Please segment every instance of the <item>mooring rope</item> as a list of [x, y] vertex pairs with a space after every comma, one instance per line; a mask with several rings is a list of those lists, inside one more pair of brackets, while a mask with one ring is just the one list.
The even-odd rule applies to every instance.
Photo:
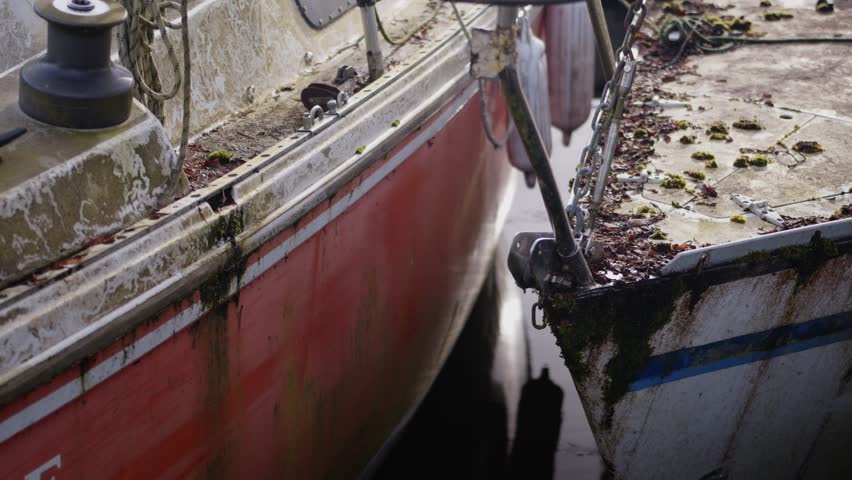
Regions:
[[[181, 164], [185, 158], [189, 135], [191, 99], [191, 68], [188, 23], [188, 0], [173, 1], [167, 0], [118, 0], [128, 10], [128, 20], [120, 26], [118, 33], [119, 56], [122, 63], [130, 70], [134, 77], [137, 98], [163, 123], [165, 119], [164, 106], [165, 101], [174, 98], [183, 86], [183, 113], [179, 159]], [[172, 67], [174, 81], [169, 91], [164, 91], [159, 72], [155, 64], [152, 45], [155, 37], [155, 31], [159, 31], [168, 55], [168, 61]], [[168, 32], [168, 29], [181, 30], [183, 55], [183, 72]], [[179, 24], [169, 21], [165, 16], [169, 8], [179, 12], [181, 20]]]

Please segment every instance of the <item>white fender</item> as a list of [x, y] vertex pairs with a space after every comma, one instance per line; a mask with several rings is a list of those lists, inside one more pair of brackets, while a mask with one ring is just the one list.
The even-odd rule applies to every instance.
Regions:
[[[549, 154], [552, 149], [550, 105], [548, 98], [548, 70], [545, 44], [532, 33], [528, 17], [522, 17], [520, 25], [520, 34], [518, 42], [518, 67], [523, 89], [544, 142]], [[535, 186], [535, 176], [525, 148], [518, 132], [515, 128], [508, 139], [509, 158], [512, 165], [525, 173], [527, 185], [531, 188]]]
[[594, 78], [597, 59], [594, 34], [585, 2], [576, 3], [547, 7], [545, 14], [546, 42], [549, 76], [550, 108], [553, 125], [563, 132], [563, 144], [568, 145], [573, 131], [585, 122], [589, 115], [594, 91]]

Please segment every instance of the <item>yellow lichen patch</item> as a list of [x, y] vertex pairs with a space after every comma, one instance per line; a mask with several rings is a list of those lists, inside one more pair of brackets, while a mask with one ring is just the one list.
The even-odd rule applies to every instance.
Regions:
[[207, 159], [213, 161], [217, 161], [221, 163], [229, 163], [232, 159], [232, 154], [226, 150], [217, 150], [208, 154]]
[[705, 151], [697, 151], [693, 153], [692, 152], [691, 158], [697, 160], [706, 161], [715, 159], [715, 157], [712, 153]]
[[791, 12], [783, 11], [775, 11], [771, 12], [766, 12], [762, 14], [763, 19], [767, 21], [776, 21], [790, 19], [794, 17]]
[[707, 129], [706, 132], [707, 135], [711, 135], [717, 133], [727, 135], [729, 132], [728, 126], [722, 121], [718, 121], [710, 124]]
[[764, 128], [758, 121], [754, 120], [747, 120], [741, 119], [733, 123], [733, 127], [742, 130], [763, 130]]
[[697, 180], [703, 180], [706, 178], [706, 174], [704, 172], [698, 171], [688, 170], [683, 172], [685, 174], [691, 178]]
[[666, 178], [662, 181], [660, 185], [664, 188], [671, 189], [683, 189], [686, 185], [686, 181], [682, 176], [675, 174], [671, 173], [667, 173]]

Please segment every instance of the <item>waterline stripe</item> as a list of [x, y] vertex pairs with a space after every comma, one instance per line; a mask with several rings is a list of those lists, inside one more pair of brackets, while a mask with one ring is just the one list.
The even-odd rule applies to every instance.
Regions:
[[688, 348], [651, 357], [644, 369], [639, 372], [629, 386], [629, 391], [635, 391], [687, 378], [819, 347], [852, 339], [852, 311], [850, 311], [791, 325], [787, 325], [764, 331], [732, 338], [696, 347]]
[[[138, 340], [87, 371], [82, 377], [78, 377], [6, 419], [0, 423], [0, 444], [76, 399], [84, 393], [123, 369], [162, 344], [205, 314], [207, 310], [198, 301]], [[256, 262], [248, 267], [243, 277], [242, 288], [280, 261], [346, 211], [429, 140], [440, 132], [461, 110], [479, 89], [475, 83], [469, 86], [435, 118], [426, 121], [430, 124], [384, 164], [343, 198]]]

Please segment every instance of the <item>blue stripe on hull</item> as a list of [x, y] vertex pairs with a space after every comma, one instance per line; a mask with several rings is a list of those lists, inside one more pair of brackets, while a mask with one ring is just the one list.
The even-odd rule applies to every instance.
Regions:
[[784, 326], [752, 334], [735, 337], [701, 346], [688, 348], [651, 357], [644, 369], [639, 372], [629, 386], [631, 392], [707, 373], [810, 349], [846, 340], [852, 339], [852, 311], [797, 324]]

